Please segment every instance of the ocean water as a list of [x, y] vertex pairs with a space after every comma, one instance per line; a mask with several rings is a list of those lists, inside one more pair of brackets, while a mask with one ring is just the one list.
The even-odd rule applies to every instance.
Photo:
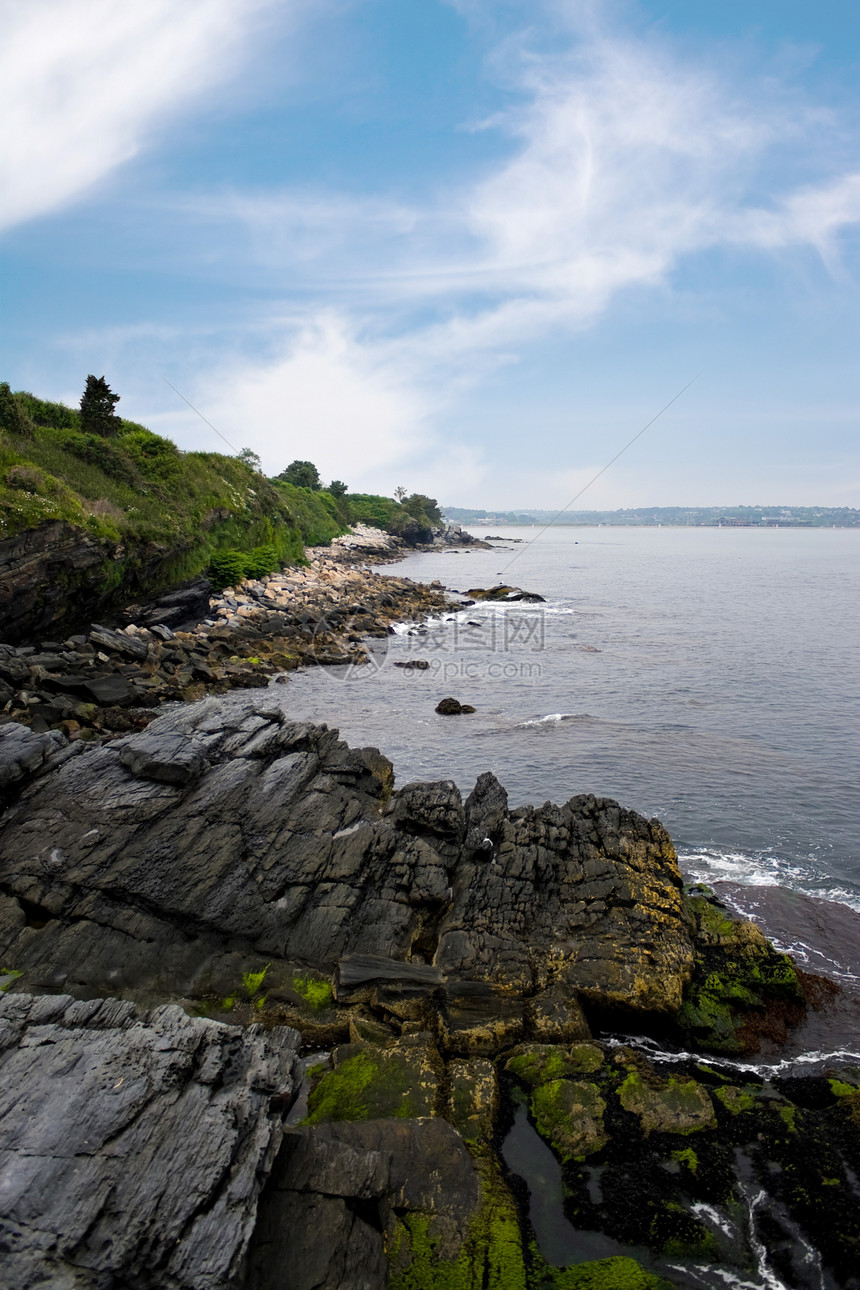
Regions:
[[[399, 785], [418, 779], [453, 779], [468, 793], [481, 771], [492, 770], [506, 787], [512, 805], [564, 800], [582, 791], [617, 798], [626, 806], [662, 820], [673, 837], [686, 876], [708, 882], [810, 968], [860, 986], [860, 907], [858, 737], [860, 726], [860, 533], [849, 530], [555, 527], [492, 529], [505, 539], [490, 551], [417, 553], [390, 568], [391, 572], [461, 591], [506, 582], [541, 594], [546, 603], [460, 607], [419, 629], [404, 623], [389, 639], [374, 643], [373, 662], [362, 668], [323, 668], [292, 677], [282, 699], [292, 716], [327, 721], [353, 744], [378, 746], [393, 761]], [[477, 708], [472, 716], [438, 717], [433, 708], [447, 694]], [[426, 671], [395, 667], [414, 658], [429, 662]]]

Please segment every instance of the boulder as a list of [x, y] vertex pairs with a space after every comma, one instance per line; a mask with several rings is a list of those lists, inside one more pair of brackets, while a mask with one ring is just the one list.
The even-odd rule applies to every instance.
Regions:
[[[444, 1266], [454, 1262], [465, 1246], [481, 1199], [480, 1181], [465, 1145], [453, 1128], [441, 1119], [415, 1120], [382, 1119], [363, 1123], [328, 1123], [288, 1131], [260, 1207], [260, 1220], [249, 1264], [247, 1285], [264, 1290], [345, 1290], [346, 1286], [374, 1290], [388, 1284], [389, 1265], [414, 1265], [421, 1280], [405, 1284], [433, 1285], [431, 1260]], [[421, 1259], [413, 1260], [409, 1237], [422, 1232]]]
[[447, 697], [440, 700], [435, 709], [436, 713], [442, 715], [454, 715], [474, 713], [475, 709], [473, 706], [461, 703], [453, 697]]
[[471, 588], [465, 593], [473, 601], [512, 602], [545, 603], [545, 597], [535, 593], [525, 591], [519, 588], [506, 585], [500, 585], [495, 587], [485, 588]]
[[89, 634], [89, 640], [97, 649], [106, 650], [119, 654], [135, 661], [141, 661], [146, 659], [148, 651], [146, 641], [136, 636], [130, 635], [94, 624]]

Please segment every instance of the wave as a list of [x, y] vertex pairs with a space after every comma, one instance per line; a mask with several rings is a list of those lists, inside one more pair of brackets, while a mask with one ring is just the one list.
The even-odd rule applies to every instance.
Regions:
[[519, 729], [537, 727], [569, 721], [596, 722], [600, 720], [589, 713], [551, 713], [540, 717], [518, 722], [514, 728]]
[[790, 861], [773, 853], [757, 854], [703, 848], [678, 852], [679, 865], [684, 873], [694, 881], [708, 883], [727, 882], [746, 887], [782, 887], [807, 897], [843, 905], [860, 914], [860, 890], [833, 884], [831, 876], [823, 875], [811, 865]]
[[692, 1063], [701, 1064], [722, 1071], [756, 1075], [766, 1080], [775, 1076], [828, 1074], [835, 1069], [855, 1066], [860, 1060], [860, 1051], [853, 1049], [811, 1050], [786, 1058], [775, 1058], [771, 1061], [754, 1063], [711, 1054], [663, 1047], [660, 1042], [648, 1036], [616, 1035], [601, 1036], [601, 1042], [610, 1047], [629, 1047], [639, 1050], [653, 1062], [668, 1064]]

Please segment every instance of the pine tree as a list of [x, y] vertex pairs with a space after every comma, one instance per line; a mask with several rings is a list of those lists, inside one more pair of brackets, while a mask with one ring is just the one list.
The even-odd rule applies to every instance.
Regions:
[[121, 425], [121, 418], [114, 413], [115, 405], [119, 402], [120, 396], [112, 393], [104, 377], [98, 378], [92, 375], [88, 375], [85, 389], [80, 404], [81, 427], [84, 432], [109, 437], [116, 435]]

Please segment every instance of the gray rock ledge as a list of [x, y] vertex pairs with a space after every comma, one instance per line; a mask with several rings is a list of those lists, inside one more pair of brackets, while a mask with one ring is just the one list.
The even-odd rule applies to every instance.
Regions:
[[286, 1027], [264, 1033], [189, 1017], [177, 1006], [163, 1006], [141, 1017], [131, 1003], [107, 999], [74, 1002], [69, 996], [0, 995], [0, 1246], [5, 1290], [30, 1290], [35, 1286], [82, 1290], [133, 1285], [136, 1290], [222, 1290], [237, 1283], [245, 1251], [256, 1221], [258, 1197], [282, 1138], [280, 1113], [270, 1110], [292, 1095], [298, 1035]]

